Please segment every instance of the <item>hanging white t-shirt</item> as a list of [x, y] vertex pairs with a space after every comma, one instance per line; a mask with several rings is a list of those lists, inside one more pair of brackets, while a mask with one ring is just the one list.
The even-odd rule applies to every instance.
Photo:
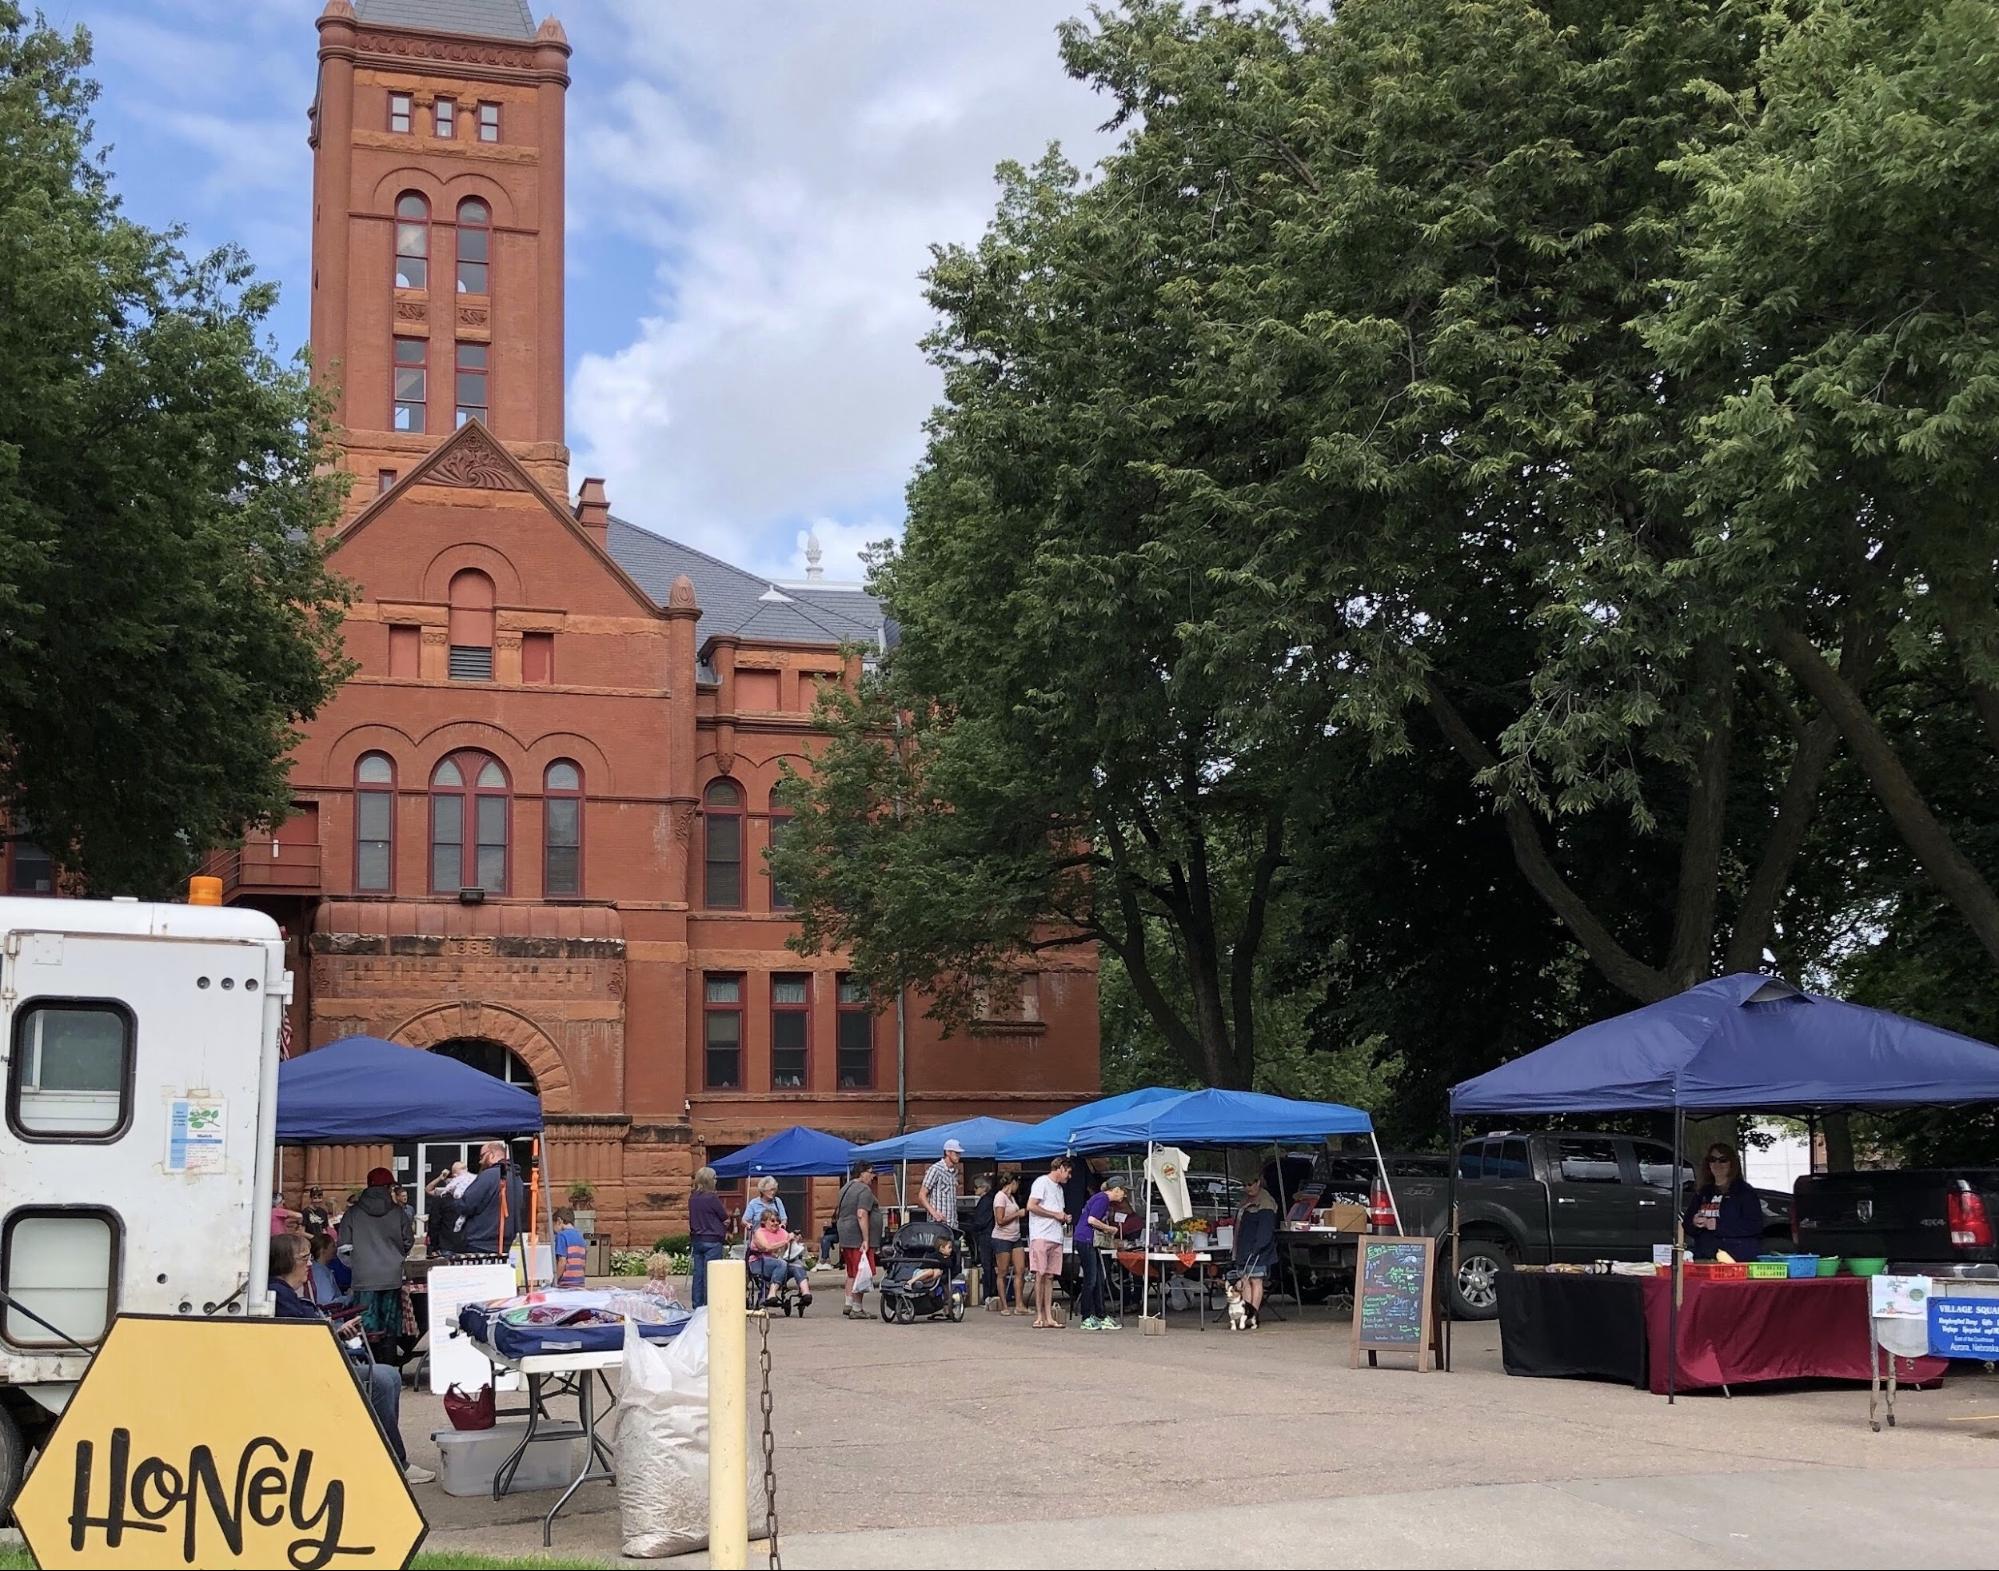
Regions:
[[1183, 1149], [1162, 1147], [1154, 1150], [1147, 1160], [1146, 1167], [1147, 1174], [1161, 1198], [1170, 1219], [1176, 1223], [1188, 1220], [1193, 1212], [1186, 1176], [1187, 1156]]
[[1064, 1196], [1061, 1184], [1051, 1175], [1045, 1175], [1035, 1180], [1030, 1191], [1029, 1240], [1062, 1243], [1067, 1233], [1064, 1224], [1052, 1217], [1039, 1214], [1032, 1208], [1035, 1204], [1057, 1213], [1062, 1212]]

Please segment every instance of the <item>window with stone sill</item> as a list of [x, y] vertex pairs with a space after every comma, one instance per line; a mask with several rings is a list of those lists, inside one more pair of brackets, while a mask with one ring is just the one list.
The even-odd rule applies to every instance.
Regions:
[[1041, 1017], [1040, 984], [1039, 973], [1022, 973], [1015, 982], [977, 987], [974, 992], [972, 1034], [1031, 1034], [1047, 1029]]

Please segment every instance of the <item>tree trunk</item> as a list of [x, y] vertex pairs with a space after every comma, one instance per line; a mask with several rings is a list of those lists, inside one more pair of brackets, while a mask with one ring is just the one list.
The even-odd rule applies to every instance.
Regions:
[[1826, 661], [1808, 637], [1781, 621], [1775, 627], [1775, 652], [1837, 726], [1902, 839], [1941, 894], [1959, 911], [1995, 964], [1999, 964], [1999, 897], [1928, 807], [1925, 798], [1858, 694]]
[[1734, 668], [1733, 653], [1723, 640], [1711, 636], [1703, 640], [1695, 655], [1696, 679], [1711, 696], [1706, 716], [1707, 734], [1698, 750], [1682, 848], [1672, 937], [1665, 978], [1670, 991], [1680, 991], [1708, 978], [1711, 969], [1715, 916], [1732, 752]]

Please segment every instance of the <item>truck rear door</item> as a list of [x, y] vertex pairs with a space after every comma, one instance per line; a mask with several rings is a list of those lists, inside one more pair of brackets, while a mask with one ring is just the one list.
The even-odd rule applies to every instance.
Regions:
[[1544, 1153], [1550, 1207], [1553, 1259], [1564, 1262], [1636, 1257], [1640, 1225], [1635, 1168], [1627, 1173], [1623, 1142], [1616, 1137], [1595, 1135], [1553, 1135], [1545, 1138]]
[[1671, 1148], [1662, 1142], [1634, 1139], [1631, 1143], [1637, 1170], [1636, 1208], [1639, 1245], [1667, 1244], [1672, 1241], [1675, 1216], [1684, 1204], [1683, 1197], [1694, 1183], [1694, 1170], [1691, 1163], [1683, 1161], [1677, 1176], [1674, 1171]]
[[1979, 1175], [1919, 1170], [1857, 1171], [1799, 1177], [1794, 1189], [1800, 1250], [1853, 1257], [1883, 1257], [1899, 1262], [1940, 1264], [1994, 1258], [1993, 1248], [1954, 1242], [1951, 1224], [1952, 1192], [1965, 1195], [1975, 1192]]

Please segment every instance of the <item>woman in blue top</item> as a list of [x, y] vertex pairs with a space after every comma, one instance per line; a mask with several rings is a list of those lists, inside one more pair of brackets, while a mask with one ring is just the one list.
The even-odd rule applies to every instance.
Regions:
[[1743, 1175], [1736, 1147], [1718, 1142], [1707, 1151], [1704, 1181], [1699, 1183], [1683, 1219], [1694, 1259], [1713, 1260], [1724, 1251], [1735, 1261], [1755, 1260], [1762, 1247], [1763, 1217], [1760, 1199]]
[[704, 1166], [695, 1173], [689, 1208], [691, 1244], [691, 1296], [694, 1309], [705, 1307], [707, 1300], [707, 1264], [723, 1255], [728, 1222], [727, 1215], [716, 1189], [716, 1176], [712, 1167]]

